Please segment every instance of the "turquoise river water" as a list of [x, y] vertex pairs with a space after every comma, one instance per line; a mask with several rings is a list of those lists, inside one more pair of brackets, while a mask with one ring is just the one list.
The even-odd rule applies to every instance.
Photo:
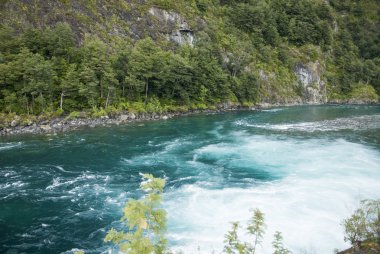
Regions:
[[[349, 245], [343, 241], [342, 220], [354, 211], [361, 199], [380, 198], [380, 106], [306, 106], [271, 109], [258, 112], [236, 112], [187, 116], [169, 120], [135, 123], [127, 125], [84, 129], [55, 135], [35, 136], [0, 137], [0, 253], [69, 253], [77, 248], [90, 253], [109, 253], [111, 246], [102, 243], [108, 228], [119, 227], [123, 206], [128, 199], [142, 196], [138, 188], [141, 178], [139, 173], [151, 173], [167, 180], [164, 198], [164, 206], [168, 213], [168, 240], [173, 251], [182, 250], [187, 253], [222, 253], [223, 239], [232, 221], [241, 221], [243, 225], [250, 218], [250, 209], [258, 208], [264, 212], [267, 226], [260, 253], [272, 253], [271, 245], [273, 232], [282, 231], [285, 245], [295, 253], [333, 253], [334, 248], [343, 249]], [[247, 237], [242, 231], [243, 240]]]

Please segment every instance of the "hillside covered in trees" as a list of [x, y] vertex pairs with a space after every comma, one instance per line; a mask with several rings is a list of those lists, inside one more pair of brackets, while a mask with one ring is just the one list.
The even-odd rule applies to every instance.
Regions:
[[1, 12], [0, 41], [0, 111], [7, 115], [36, 115], [43, 114], [54, 116], [82, 111], [97, 115], [123, 111], [154, 112], [212, 108], [223, 105], [238, 105], [249, 106], [266, 103], [273, 104], [344, 102], [378, 102], [380, 91], [380, 6], [377, 0], [219, 0], [113, 0], [109, 1], [91, 0], [72, 1], [68, 0], [2, 0], [0, 4]]

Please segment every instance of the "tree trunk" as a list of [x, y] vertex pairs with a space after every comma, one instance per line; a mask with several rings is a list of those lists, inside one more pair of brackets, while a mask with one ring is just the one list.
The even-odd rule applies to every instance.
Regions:
[[29, 115], [30, 114], [29, 103], [27, 98], [26, 105], [27, 111], [27, 115]]
[[63, 110], [63, 100], [64, 94], [65, 93], [61, 92], [60, 101], [60, 109]]
[[237, 69], [235, 68], [233, 68], [232, 76], [235, 77], [236, 77], [237, 71]]
[[32, 114], [33, 112], [34, 98], [34, 97], [32, 94], [32, 101], [30, 106], [30, 110]]
[[102, 99], [103, 98], [103, 94], [102, 83], [101, 79], [99, 80], [100, 92], [100, 98]]
[[144, 101], [145, 105], [147, 104], [148, 92], [148, 87], [149, 89], [148, 85], [148, 81], [146, 81], [145, 97], [145, 103]]
[[106, 101], [105, 108], [107, 108], [109, 103], [109, 101], [110, 91], [112, 90], [108, 89], [108, 91]]

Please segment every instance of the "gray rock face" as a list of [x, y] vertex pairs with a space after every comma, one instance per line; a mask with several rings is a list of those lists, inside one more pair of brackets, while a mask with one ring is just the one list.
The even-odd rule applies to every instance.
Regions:
[[322, 67], [318, 61], [314, 62], [310, 62], [306, 64], [300, 63], [296, 65], [295, 69], [295, 73], [301, 86], [303, 90], [303, 99], [304, 103], [313, 104], [326, 103], [327, 99], [325, 82], [321, 78], [322, 71]]
[[192, 32], [174, 31], [169, 37], [169, 39], [175, 42], [180, 45], [184, 45], [186, 44], [192, 46], [193, 46], [194, 42], [194, 39], [193, 32]]
[[184, 18], [176, 12], [163, 10], [156, 7], [151, 7], [149, 13], [155, 17], [159, 22], [164, 24], [167, 28], [167, 36], [166, 34], [167, 39], [176, 43], [180, 45], [187, 45], [194, 46], [194, 35], [192, 30]]

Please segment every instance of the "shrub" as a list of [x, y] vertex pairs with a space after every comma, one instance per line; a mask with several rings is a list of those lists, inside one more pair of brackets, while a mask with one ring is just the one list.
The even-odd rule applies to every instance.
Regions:
[[117, 108], [116, 107], [111, 105], [112, 106], [108, 106], [105, 110], [108, 116], [113, 117], [118, 116], [116, 115], [120, 114], [121, 110]]
[[105, 237], [104, 242], [112, 242], [117, 245], [119, 249], [122, 253], [137, 254], [152, 254], [150, 253], [161, 254], [166, 253], [166, 243], [167, 241], [164, 235], [166, 228], [166, 211], [160, 207], [162, 199], [161, 195], [165, 186], [165, 179], [156, 178], [149, 174], [143, 174], [143, 181], [140, 186], [142, 191], [146, 193], [146, 196], [138, 200], [130, 199], [127, 203], [124, 209], [124, 215], [121, 219], [125, 224], [127, 226], [128, 232], [118, 231], [112, 228]]
[[163, 108], [160, 103], [160, 102], [157, 98], [153, 97], [155, 98], [151, 98], [148, 103], [147, 103], [145, 108], [147, 113], [161, 113], [163, 112]]
[[367, 241], [367, 244], [371, 244], [371, 243], [380, 245], [380, 200], [362, 200], [359, 208], [348, 218], [343, 221], [343, 224], [345, 232], [344, 240], [348, 241], [352, 244], [361, 241]]
[[71, 112], [66, 118], [67, 120], [71, 119], [75, 119], [79, 117], [80, 113], [81, 112], [75, 111]]
[[98, 118], [104, 116], [108, 115], [107, 114], [106, 109], [105, 111], [103, 107], [101, 107], [98, 109], [97, 107], [93, 107], [92, 110], [91, 115], [93, 116], [91, 117]]
[[130, 112], [137, 113], [145, 113], [146, 111], [145, 107], [144, 102], [134, 102], [129, 104], [131, 105], [128, 107], [128, 111]]
[[379, 97], [376, 92], [376, 91], [373, 86], [366, 84], [359, 84], [355, 86], [354, 87], [350, 94], [350, 100], [355, 101], [353, 102], [359, 101], [365, 103], [375, 103], [379, 101]]

